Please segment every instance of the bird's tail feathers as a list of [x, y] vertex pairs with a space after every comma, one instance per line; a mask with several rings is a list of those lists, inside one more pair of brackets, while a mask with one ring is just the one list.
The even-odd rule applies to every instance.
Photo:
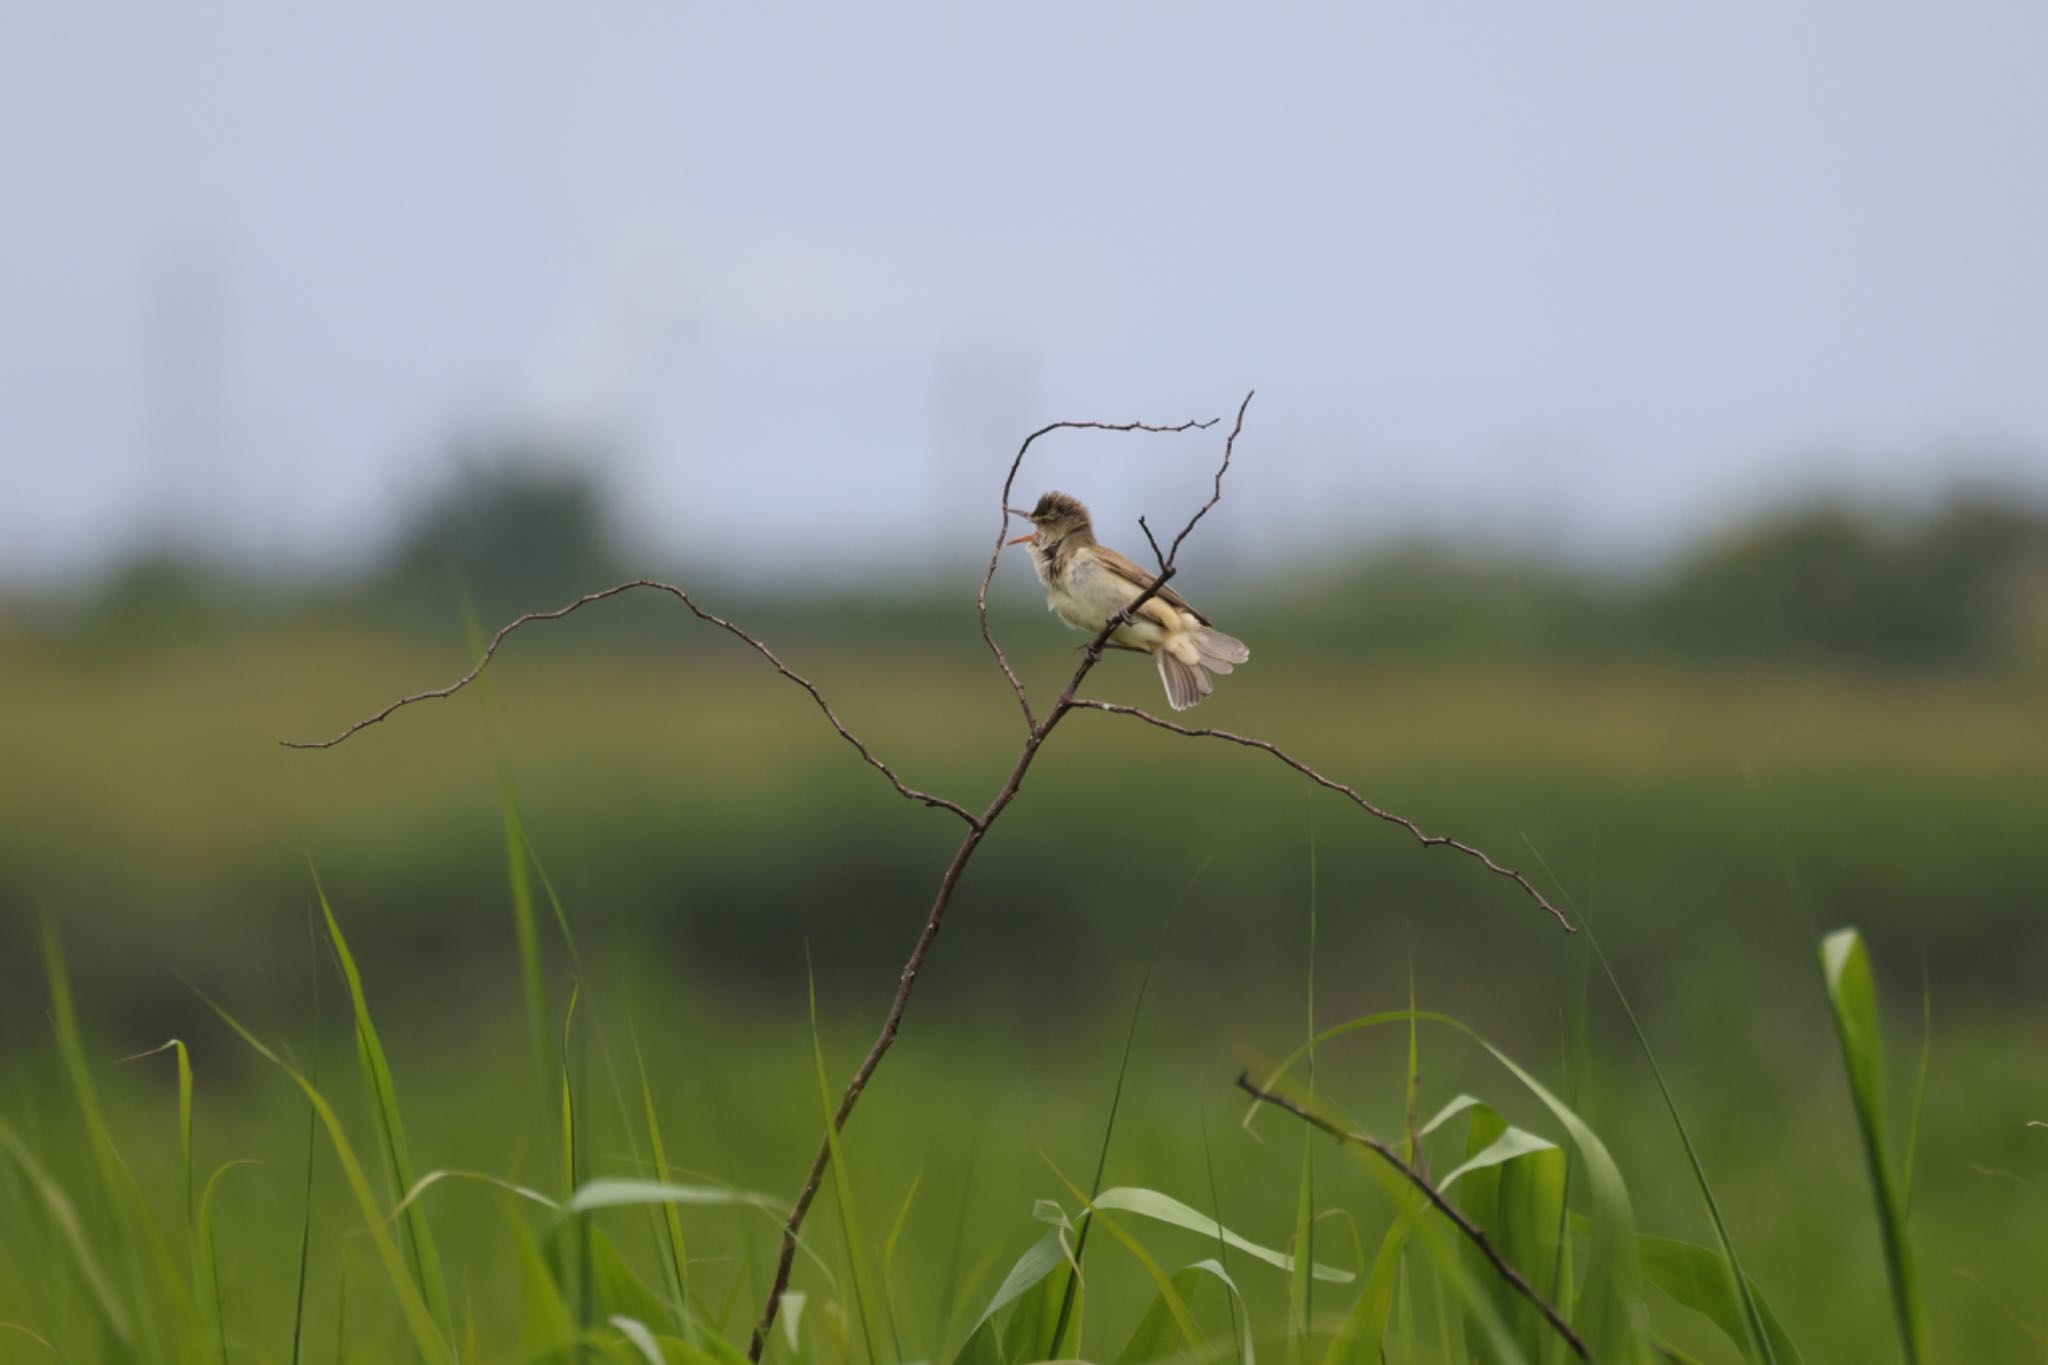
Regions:
[[1188, 709], [1210, 694], [1214, 687], [1209, 676], [1201, 665], [1184, 663], [1167, 650], [1161, 649], [1156, 655], [1160, 675], [1171, 707], [1176, 711]]
[[1212, 672], [1223, 674], [1231, 673], [1236, 665], [1248, 662], [1250, 655], [1248, 648], [1240, 641], [1211, 627], [1201, 626], [1190, 632], [1193, 643], [1200, 656], [1200, 663]]

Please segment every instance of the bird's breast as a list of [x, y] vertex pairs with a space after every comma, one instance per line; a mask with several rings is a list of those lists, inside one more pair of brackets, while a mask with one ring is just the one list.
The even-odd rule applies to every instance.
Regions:
[[[1044, 574], [1050, 607], [1070, 626], [1090, 632], [1099, 631], [1108, 619], [1138, 597], [1141, 589], [1122, 576], [1107, 569], [1083, 550], [1069, 557], [1064, 573]], [[1137, 619], [1118, 629], [1113, 638], [1118, 643], [1148, 649], [1156, 648], [1167, 631], [1147, 614], [1140, 614]]]

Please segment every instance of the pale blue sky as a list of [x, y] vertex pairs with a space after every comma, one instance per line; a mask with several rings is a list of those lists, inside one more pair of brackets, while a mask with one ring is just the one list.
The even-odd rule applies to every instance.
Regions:
[[[1174, 419], [1227, 412], [1248, 385], [1260, 388], [1233, 498], [1202, 535], [1220, 559], [1258, 540], [1328, 554], [1421, 526], [1483, 543], [1636, 559], [1791, 491], [1836, 486], [1869, 498], [1919, 497], [1961, 476], [2048, 480], [2048, 9], [2031, 0], [1948, 3], [1489, 4], [565, 5], [353, 3], [324, 11], [248, 2], [142, 7], [14, 4], [0, 20], [0, 580], [47, 581], [169, 533], [261, 559], [345, 561], [369, 552], [461, 435], [535, 426], [602, 436], [650, 558], [719, 554], [762, 574], [875, 554], [862, 520], [888, 514], [920, 539], [893, 567], [954, 566], [986, 546], [994, 484], [1020, 432], [1053, 417]], [[1210, 445], [1065, 444], [1024, 482], [1081, 492], [1113, 527], [1190, 508], [1208, 476]]]

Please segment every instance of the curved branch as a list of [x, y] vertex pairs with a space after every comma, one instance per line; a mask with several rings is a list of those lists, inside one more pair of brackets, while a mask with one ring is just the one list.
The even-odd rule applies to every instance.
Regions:
[[[1257, 390], [1249, 390], [1240, 404], [1232, 430], [1227, 437], [1222, 460], [1214, 476], [1212, 495], [1194, 514], [1171, 543], [1162, 566], [1169, 568], [1175, 563], [1179, 547], [1195, 527], [1220, 500], [1222, 493], [1222, 482], [1231, 462], [1235, 441], [1241, 433], [1246, 412]], [[1148, 540], [1151, 534], [1147, 527]]]
[[1247, 1073], [1240, 1073], [1235, 1084], [1256, 1100], [1280, 1108], [1339, 1140], [1369, 1149], [1393, 1167], [1472, 1242], [1505, 1282], [1528, 1301], [1545, 1319], [1581, 1360], [1591, 1360], [1587, 1347], [1559, 1310], [1541, 1295], [1497, 1249], [1485, 1233], [1439, 1191], [1421, 1171], [1404, 1160], [1391, 1146], [1365, 1133], [1346, 1130], [1328, 1118], [1275, 1093], [1260, 1088], [1250, 1081]]
[[1068, 704], [1072, 707], [1130, 716], [1156, 727], [1186, 737], [1212, 738], [1267, 752], [1282, 763], [1321, 786], [1343, 796], [1373, 817], [1406, 830], [1418, 844], [1428, 847], [1446, 847], [1480, 862], [1488, 871], [1514, 882], [1526, 895], [1551, 916], [1569, 933], [1577, 931], [1567, 918], [1523, 873], [1498, 863], [1488, 853], [1454, 838], [1426, 833], [1414, 820], [1378, 806], [1347, 784], [1337, 781], [1290, 755], [1269, 741], [1209, 727], [1190, 727], [1162, 718], [1134, 706], [1091, 699], [1074, 699]]
[[473, 668], [449, 685], [401, 697], [377, 712], [354, 723], [330, 739], [314, 741], [279, 741], [284, 747], [296, 749], [325, 749], [337, 746], [365, 728], [379, 724], [399, 710], [421, 702], [450, 698], [475, 681], [490, 663], [506, 638], [528, 624], [562, 619], [588, 605], [637, 589], [659, 590], [676, 598], [697, 618], [723, 630], [746, 643], [770, 663], [777, 672], [807, 692], [836, 732], [845, 740], [905, 798], [951, 813], [974, 827], [978, 819], [964, 807], [948, 799], [910, 787], [858, 737], [844, 725], [816, 685], [788, 667], [766, 644], [729, 620], [701, 608], [683, 588], [665, 582], [641, 577], [587, 594], [552, 611], [529, 612], [509, 622], [494, 635]]

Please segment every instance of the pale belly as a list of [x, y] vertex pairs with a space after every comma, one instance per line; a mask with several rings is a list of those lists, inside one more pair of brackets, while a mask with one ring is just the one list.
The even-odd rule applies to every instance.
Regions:
[[[1098, 631], [1108, 619], [1138, 597], [1141, 590], [1126, 579], [1085, 560], [1072, 567], [1063, 586], [1046, 583], [1049, 606], [1071, 627], [1091, 633]], [[1113, 643], [1154, 650], [1166, 635], [1161, 625], [1142, 614], [1138, 619], [1119, 628], [1111, 638]]]

